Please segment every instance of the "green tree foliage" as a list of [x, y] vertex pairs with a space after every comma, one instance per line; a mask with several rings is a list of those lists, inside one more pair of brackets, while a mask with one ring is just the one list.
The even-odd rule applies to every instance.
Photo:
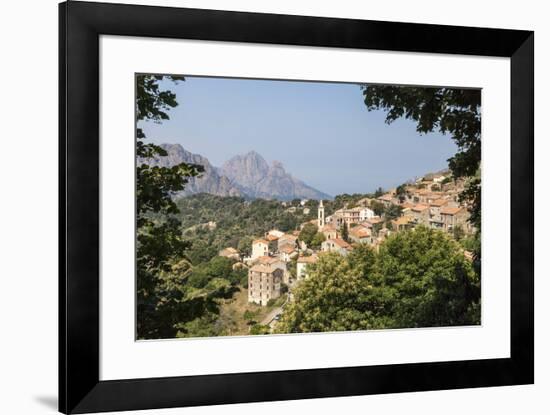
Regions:
[[341, 226], [340, 231], [341, 237], [344, 241], [349, 242], [349, 232], [348, 227], [346, 222], [343, 222]]
[[243, 256], [248, 257], [251, 255], [252, 249], [252, 245], [254, 238], [251, 236], [245, 236], [239, 240], [237, 247], [238, 250]]
[[463, 230], [462, 226], [455, 226], [453, 229], [453, 236], [455, 240], [459, 241], [464, 238], [465, 234], [464, 230]]
[[[204, 313], [217, 311], [216, 298], [229, 296], [231, 292], [231, 285], [226, 279], [214, 278], [200, 288], [188, 286], [188, 280], [192, 274], [191, 264], [183, 254], [191, 247], [190, 242], [183, 239], [181, 235], [180, 221], [174, 216], [180, 212], [171, 197], [174, 193], [184, 189], [190, 177], [198, 176], [203, 170], [202, 166], [183, 163], [169, 168], [148, 165], [147, 160], [153, 157], [165, 156], [166, 152], [156, 145], [144, 142], [145, 136], [141, 128], [136, 128], [136, 151], [138, 159], [136, 197], [137, 233], [136, 260], [137, 270], [137, 338], [170, 338], [185, 332], [185, 324], [203, 317]], [[138, 124], [149, 121], [160, 122], [169, 118], [167, 112], [177, 105], [175, 94], [160, 87], [162, 80], [181, 81], [182, 77], [155, 75], [137, 75], [136, 80], [136, 112]]]
[[[229, 247], [237, 248], [243, 256], [250, 256], [252, 240], [264, 235], [267, 231], [274, 228], [284, 231], [290, 231], [306, 220], [300, 210], [294, 213], [286, 213], [280, 201], [262, 199], [248, 200], [238, 197], [225, 197], [207, 194], [198, 194], [175, 200], [180, 213], [175, 216], [181, 221], [184, 232], [185, 240], [192, 242], [192, 246], [186, 251], [186, 255], [194, 265], [206, 262], [218, 254], [220, 250]], [[216, 227], [212, 229], [198, 225], [207, 223], [210, 221], [216, 222]], [[284, 218], [290, 218], [292, 226], [289, 228], [281, 226], [288, 221]]]
[[409, 195], [409, 193], [406, 188], [406, 184], [402, 184], [396, 188], [396, 195], [401, 203], [403, 203]]
[[316, 249], [320, 249], [321, 245], [326, 239], [325, 235], [323, 233], [319, 232], [317, 232], [314, 236], [311, 241], [311, 248]]
[[175, 325], [177, 332], [176, 337], [180, 338], [195, 337], [213, 337], [225, 334], [217, 321], [218, 317], [216, 313], [207, 313], [202, 316], [190, 321], [183, 322]]
[[297, 278], [297, 261], [298, 257], [296, 256], [290, 260], [287, 264], [287, 271], [289, 271], [292, 278], [295, 279]]
[[461, 248], [450, 236], [443, 232], [420, 226], [412, 230], [391, 235], [380, 248], [374, 273], [374, 281], [382, 284], [391, 289], [392, 304], [390, 313], [397, 327], [422, 327], [479, 324], [481, 318], [476, 313], [480, 298], [480, 282], [470, 263], [466, 260]]
[[317, 226], [311, 223], [306, 223], [300, 233], [298, 238], [309, 246], [310, 246], [312, 242], [314, 237], [316, 236], [318, 230]]
[[374, 197], [377, 198], [381, 196], [385, 193], [384, 189], [382, 187], [379, 187], [375, 190]]
[[403, 207], [398, 205], [392, 204], [385, 208], [384, 213], [386, 219], [389, 220], [393, 220], [401, 216], [402, 215]]
[[377, 318], [377, 310], [384, 300], [369, 286], [368, 281], [359, 273], [363, 268], [371, 268], [373, 264], [368, 264], [368, 257], [364, 259], [363, 263], [354, 267], [351, 261], [335, 253], [330, 253], [321, 256], [318, 262], [309, 266], [309, 278], [301, 282], [294, 292], [294, 300], [285, 307], [282, 317], [276, 327], [277, 333], [295, 333], [369, 329], [386, 327], [391, 323], [383, 318]]
[[481, 159], [481, 91], [474, 89], [465, 89], [414, 87], [407, 87], [384, 85], [365, 85], [363, 89], [364, 101], [368, 110], [384, 109], [387, 113], [386, 122], [390, 123], [401, 117], [413, 120], [417, 123], [417, 132], [422, 133], [437, 131], [450, 134], [458, 147], [458, 152], [448, 160], [450, 169], [454, 178], [466, 177], [470, 179], [465, 190], [462, 195], [462, 199], [470, 204], [471, 222], [476, 228], [480, 230], [481, 210], [481, 181], [478, 175]]
[[262, 335], [269, 334], [270, 332], [270, 328], [268, 325], [254, 324], [251, 328], [250, 330], [250, 334], [253, 335]]
[[414, 230], [392, 234], [376, 253], [366, 245], [357, 246], [346, 258], [334, 253], [321, 255], [317, 263], [310, 266], [310, 277], [302, 282], [295, 290], [295, 301], [287, 305], [277, 328], [277, 332], [302, 332], [443, 326], [480, 324], [480, 281], [470, 263], [465, 259], [461, 247], [445, 233], [420, 226]]
[[377, 216], [381, 216], [384, 214], [385, 210], [385, 205], [381, 202], [374, 200], [372, 200], [370, 204], [370, 207]]
[[373, 231], [375, 235], [378, 235], [380, 231], [384, 226], [385, 223], [384, 222], [381, 222], [373, 224]]
[[243, 274], [246, 275], [246, 270], [241, 269], [233, 270], [234, 260], [219, 256], [215, 256], [207, 262], [194, 266], [193, 269], [188, 278], [189, 285], [196, 288], [203, 288], [213, 279], [218, 278], [227, 280], [234, 286], [239, 285], [243, 277]]

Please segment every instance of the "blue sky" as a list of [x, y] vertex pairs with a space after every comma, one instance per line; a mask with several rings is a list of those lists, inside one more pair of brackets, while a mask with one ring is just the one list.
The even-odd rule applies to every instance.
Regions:
[[180, 143], [186, 150], [206, 156], [214, 166], [220, 166], [232, 156], [253, 150], [259, 153], [270, 163], [275, 160], [282, 162], [287, 172], [316, 188], [333, 196], [342, 193], [367, 193], [378, 187], [389, 188], [418, 176], [447, 167], [447, 159], [456, 152], [456, 146], [450, 137], [435, 133], [421, 135], [416, 132], [414, 122], [400, 119], [389, 125], [385, 123], [385, 113], [381, 111], [368, 112], [363, 102], [360, 87], [355, 84], [192, 77], [186, 77], [186, 81], [176, 84], [165, 82], [161, 84], [175, 93], [179, 106], [169, 111], [170, 120], [157, 124], [150, 122], [139, 123], [147, 137], [146, 141], [157, 143]]

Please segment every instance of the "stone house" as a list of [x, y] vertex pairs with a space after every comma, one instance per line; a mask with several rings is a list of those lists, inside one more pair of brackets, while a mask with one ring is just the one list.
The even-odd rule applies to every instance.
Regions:
[[427, 225], [429, 224], [430, 214], [429, 206], [424, 204], [418, 204], [411, 208], [410, 212], [410, 216], [414, 219], [416, 223], [421, 224]]
[[297, 253], [295, 246], [285, 245], [280, 249], [279, 254], [280, 258], [285, 262], [289, 262], [293, 258], [298, 255], [298, 251]]
[[284, 235], [284, 232], [280, 231], [276, 229], [271, 229], [273, 230], [268, 231], [266, 235], [266, 238], [269, 235], [271, 235], [277, 238], [279, 238]]
[[392, 225], [393, 231], [398, 232], [410, 229], [415, 226], [414, 225], [414, 220], [411, 216], [405, 215], [407, 216], [402, 216], [396, 219], [391, 221]]
[[283, 277], [283, 271], [278, 268], [274, 268], [268, 265], [262, 264], [256, 264], [249, 269], [248, 278], [248, 302], [252, 302], [264, 306], [266, 306], [269, 300], [278, 298], [281, 294], [281, 284]]
[[351, 247], [347, 242], [342, 239], [338, 238], [330, 239], [323, 242], [321, 248], [323, 252], [336, 252], [344, 256], [348, 254], [351, 249]]
[[284, 235], [280, 236], [277, 242], [277, 250], [279, 250], [280, 251], [283, 247], [288, 246], [295, 247], [297, 242], [298, 237], [294, 235], [290, 234], [282, 234]]
[[285, 283], [289, 283], [290, 273], [287, 269], [287, 265], [280, 254], [273, 256], [269, 255], [267, 256], [263, 256], [257, 259], [253, 264], [267, 265], [274, 269], [281, 269], [283, 272], [283, 280]]
[[269, 243], [267, 240], [263, 239], [258, 239], [252, 242], [252, 252], [251, 259], [253, 260], [265, 255], [269, 255]]
[[465, 207], [445, 207], [441, 209], [441, 214], [443, 226], [447, 231], [452, 231], [456, 227], [462, 227], [466, 233], [471, 233], [473, 229], [468, 221], [469, 217], [469, 213]]
[[354, 207], [356, 208], [344, 209], [340, 209], [334, 212], [331, 216], [327, 217], [327, 223], [331, 224], [337, 227], [341, 227], [344, 222], [349, 226], [354, 223], [356, 224], [372, 218], [375, 216], [374, 211], [369, 208], [365, 207]]
[[338, 237], [339, 233], [337, 229], [334, 225], [330, 224], [326, 224], [328, 225], [323, 226], [320, 231], [324, 235], [326, 239], [333, 239]]
[[358, 243], [365, 243], [372, 244], [373, 240], [371, 228], [361, 225], [352, 227], [349, 231], [349, 237], [353, 242]]
[[391, 193], [387, 193], [377, 198], [378, 201], [382, 203], [385, 207], [388, 207], [392, 205], [393, 204], [398, 204], [398, 200], [393, 196], [392, 197]]
[[435, 228], [443, 228], [443, 223], [441, 215], [441, 209], [448, 205], [449, 201], [445, 199], [437, 199], [432, 201], [429, 205], [430, 213], [430, 227]]

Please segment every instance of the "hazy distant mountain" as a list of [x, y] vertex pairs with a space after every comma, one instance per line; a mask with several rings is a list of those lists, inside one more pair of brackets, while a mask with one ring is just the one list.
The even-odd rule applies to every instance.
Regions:
[[330, 199], [330, 196], [314, 188], [295, 178], [285, 171], [281, 162], [274, 161], [270, 166], [261, 155], [256, 152], [252, 151], [246, 154], [235, 156], [226, 162], [219, 170], [222, 175], [227, 177], [233, 182], [241, 186], [248, 196], [259, 198], [272, 198], [284, 200], [290, 200], [295, 198], [316, 199]]
[[259, 198], [289, 200], [296, 198], [305, 199], [331, 199], [331, 196], [311, 187], [287, 173], [281, 162], [273, 162], [270, 166], [262, 156], [253, 151], [243, 155], [238, 155], [230, 159], [219, 169], [213, 166], [206, 157], [188, 152], [180, 144], [164, 144], [159, 145], [166, 150], [168, 155], [164, 157], [158, 157], [148, 160], [148, 164], [169, 167], [183, 162], [204, 165], [205, 171], [200, 178], [191, 178], [182, 196], [198, 193], [208, 193], [223, 196], [241, 196], [253, 198]]
[[197, 193], [208, 193], [223, 196], [242, 196], [244, 195], [238, 187], [233, 184], [227, 177], [221, 177], [218, 173], [217, 169], [212, 165], [206, 157], [186, 151], [180, 144], [161, 144], [160, 147], [167, 151], [168, 155], [164, 157], [156, 157], [146, 162], [151, 165], [156, 165], [164, 167], [170, 167], [182, 163], [182, 162], [203, 165], [205, 170], [201, 177], [195, 178], [190, 178], [185, 190], [180, 194], [184, 196]]

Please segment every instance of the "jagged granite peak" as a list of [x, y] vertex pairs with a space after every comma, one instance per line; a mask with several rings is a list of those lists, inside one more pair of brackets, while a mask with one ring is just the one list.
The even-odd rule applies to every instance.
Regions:
[[199, 178], [191, 178], [184, 191], [179, 195], [184, 196], [199, 193], [208, 193], [223, 196], [240, 196], [252, 198], [260, 198], [286, 200], [291, 200], [296, 198], [305, 199], [331, 199], [331, 196], [311, 187], [287, 173], [282, 163], [278, 161], [273, 161], [270, 166], [261, 155], [254, 151], [232, 157], [219, 168], [214, 167], [207, 158], [199, 154], [195, 154], [186, 150], [179, 144], [161, 144], [160, 146], [167, 152], [168, 156], [152, 158], [146, 161], [148, 164], [169, 167], [183, 162], [201, 165], [206, 169]]
[[227, 177], [242, 188], [248, 196], [284, 200], [290, 200], [295, 198], [318, 199], [330, 199], [331, 196], [309, 186], [286, 172], [282, 163], [274, 160], [270, 166], [261, 155], [254, 151], [251, 151], [243, 155], [236, 156], [227, 161], [219, 170], [221, 174]]
[[[186, 186], [184, 191], [177, 195], [184, 196], [199, 193], [208, 193], [223, 196], [245, 196], [240, 188], [236, 186], [226, 177], [220, 176], [217, 169], [211, 164], [207, 158], [199, 154], [192, 153], [186, 150], [179, 144], [161, 144], [160, 146], [168, 153], [167, 156], [157, 157], [146, 160], [147, 164], [168, 167], [183, 163], [187, 163], [200, 165], [204, 167], [204, 171], [199, 178], [190, 178], [189, 182]], [[139, 161], [144, 163], [144, 160]]]
[[243, 155], [237, 155], [226, 161], [220, 169], [221, 174], [242, 186], [249, 188], [254, 188], [260, 180], [261, 180], [269, 173], [269, 165], [261, 155], [254, 151], [250, 151]]

